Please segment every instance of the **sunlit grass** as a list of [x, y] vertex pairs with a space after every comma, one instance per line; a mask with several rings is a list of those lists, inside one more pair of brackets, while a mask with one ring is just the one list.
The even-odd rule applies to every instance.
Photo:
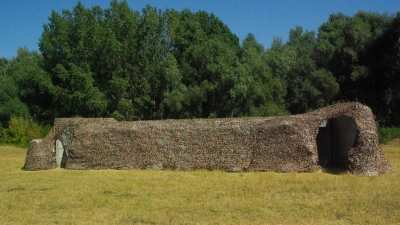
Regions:
[[25, 159], [26, 149], [10, 147], [0, 147], [0, 224], [395, 224], [400, 222], [400, 176], [399, 172], [400, 162], [400, 140], [395, 140], [382, 147], [393, 168], [393, 173], [372, 177], [360, 177], [348, 174], [336, 175], [321, 172], [311, 173], [228, 173], [220, 171], [187, 171], [121, 170], [93, 170], [79, 171], [59, 169], [32, 172], [21, 170]]

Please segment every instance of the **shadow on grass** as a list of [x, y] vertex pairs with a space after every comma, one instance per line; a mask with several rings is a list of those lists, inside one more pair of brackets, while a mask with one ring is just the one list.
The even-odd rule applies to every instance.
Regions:
[[335, 175], [341, 175], [348, 174], [350, 173], [348, 169], [349, 168], [343, 167], [321, 167], [322, 171], [325, 173], [327, 173]]

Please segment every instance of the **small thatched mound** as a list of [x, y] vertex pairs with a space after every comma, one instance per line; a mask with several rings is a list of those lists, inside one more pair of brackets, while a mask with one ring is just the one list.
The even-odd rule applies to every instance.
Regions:
[[360, 175], [375, 175], [391, 171], [390, 165], [383, 154], [379, 144], [375, 123], [370, 108], [358, 103], [342, 103], [304, 114], [293, 116], [262, 118], [234, 118], [212, 119], [175, 120], [118, 122], [113, 119], [56, 119], [53, 129], [45, 139], [32, 141], [29, 148], [24, 169], [29, 170], [51, 169], [59, 166], [69, 169], [170, 169], [183, 170], [206, 169], [219, 169], [229, 171], [287, 171], [310, 172], [323, 167], [338, 167]]

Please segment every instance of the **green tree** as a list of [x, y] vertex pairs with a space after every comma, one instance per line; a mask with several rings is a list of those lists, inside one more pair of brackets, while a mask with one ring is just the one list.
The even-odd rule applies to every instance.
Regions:
[[137, 42], [136, 49], [137, 54], [135, 56], [137, 72], [133, 86], [135, 93], [131, 97], [134, 101], [134, 106], [138, 117], [142, 119], [161, 119], [160, 106], [163, 99], [163, 95], [165, 88], [164, 80], [162, 76], [162, 66], [164, 59], [169, 51], [167, 46], [166, 27], [166, 15], [161, 11], [157, 11], [156, 9], [148, 5], [142, 11], [141, 17], [138, 23], [138, 30], [135, 35], [135, 38]]
[[8, 127], [8, 123], [13, 116], [29, 117], [29, 112], [28, 108], [19, 98], [18, 93], [19, 89], [14, 80], [11, 76], [8, 75], [0, 77], [0, 123], [1, 121], [0, 127]]
[[237, 53], [240, 47], [238, 38], [231, 32], [227, 26], [214, 15], [201, 11], [193, 13], [186, 9], [179, 13], [173, 10], [167, 11], [168, 19], [168, 38], [171, 44], [169, 48], [174, 56], [180, 69], [182, 76], [182, 82], [187, 88], [187, 100], [186, 117], [223, 117], [232, 115], [232, 107], [228, 106], [233, 102], [229, 99], [229, 90], [234, 86], [227, 86], [230, 82], [224, 82], [235, 76], [235, 66], [237, 66]]
[[97, 72], [103, 80], [102, 90], [107, 93], [107, 98], [109, 102], [109, 111], [112, 112], [118, 110], [118, 106], [121, 99], [134, 100], [138, 92], [137, 86], [140, 81], [139, 77], [139, 73], [137, 65], [137, 59], [136, 55], [138, 54], [137, 47], [138, 43], [136, 38], [136, 34], [138, 29], [138, 25], [140, 21], [140, 12], [131, 10], [126, 1], [119, 2], [114, 0], [110, 3], [110, 8], [105, 10], [104, 33], [104, 37], [102, 49], [102, 53], [99, 60], [96, 61], [100, 63], [100, 65], [96, 67], [101, 69]]
[[365, 93], [362, 86], [358, 81], [368, 75], [366, 67], [363, 66], [360, 60], [365, 53], [365, 47], [372, 43], [375, 39], [381, 35], [386, 25], [390, 21], [390, 17], [376, 13], [367, 13], [361, 11], [351, 17], [340, 13], [336, 14], [332, 14], [329, 18], [328, 22], [322, 24], [319, 28], [317, 43], [315, 50], [315, 59], [318, 66], [331, 72], [340, 86], [340, 91], [339, 99], [346, 101], [353, 101], [357, 100], [365, 103], [364, 97]]
[[165, 87], [164, 96], [161, 105], [161, 113], [163, 118], [182, 118], [186, 117], [185, 112], [187, 105], [187, 88], [182, 82], [182, 75], [178, 67], [177, 62], [175, 58], [172, 54], [168, 54], [165, 58], [163, 64], [163, 76], [165, 80]]
[[289, 111], [294, 114], [303, 113], [307, 111], [325, 106], [331, 103], [336, 95], [339, 91], [339, 87], [337, 83], [330, 72], [322, 68], [318, 68], [314, 60], [314, 50], [317, 43], [314, 32], [310, 31], [303, 31], [302, 27], [297, 27], [290, 31], [289, 41], [283, 46], [279, 40], [276, 39], [268, 53], [268, 63], [274, 75], [280, 77], [286, 87], [287, 91], [285, 98], [286, 105]]
[[241, 62], [239, 69], [242, 75], [237, 77], [240, 80], [237, 80], [235, 86], [231, 92], [238, 107], [235, 108], [242, 111], [240, 115], [263, 116], [269, 116], [285, 114], [284, 98], [286, 94], [286, 90], [279, 76], [274, 76], [270, 68], [267, 64], [267, 54], [264, 50], [263, 46], [257, 42], [253, 34], [248, 34], [244, 40], [242, 45], [242, 49], [240, 54]]
[[36, 123], [33, 120], [22, 117], [16, 116], [11, 116], [7, 129], [3, 129], [2, 133], [0, 133], [0, 143], [7, 144], [12, 144], [23, 147], [27, 147], [29, 143], [32, 139], [41, 138], [41, 127]]
[[[51, 82], [53, 86], [51, 90], [53, 107], [56, 107], [54, 115], [60, 117], [79, 116], [94, 117], [107, 115], [107, 110], [108, 102], [105, 94], [102, 90], [105, 83], [108, 83], [107, 77], [103, 78], [104, 74], [96, 70], [98, 56], [102, 51], [102, 38], [104, 33], [101, 28], [104, 20], [103, 12], [99, 7], [95, 7], [91, 10], [84, 7], [79, 1], [77, 5], [72, 11], [64, 10], [61, 15], [54, 11], [49, 18], [50, 23], [45, 25], [39, 45], [44, 61], [44, 68], [50, 76]], [[107, 66], [103, 65], [102, 68]]]
[[104, 95], [98, 88], [94, 86], [94, 79], [92, 78], [92, 74], [89, 70], [88, 66], [82, 65], [80, 66], [70, 63], [67, 68], [60, 64], [54, 69], [54, 76], [62, 81], [52, 89], [52, 94], [54, 95], [53, 102], [54, 106], [58, 108], [57, 112], [58, 112], [57, 116], [61, 117], [76, 116], [80, 116], [99, 117], [106, 110], [107, 102]]
[[49, 75], [42, 69], [43, 65], [43, 58], [37, 51], [29, 51], [23, 48], [19, 48], [17, 52], [17, 56], [9, 61], [8, 72], [9, 76], [11, 76], [18, 88], [18, 98], [29, 108], [29, 113], [35, 120], [42, 121], [49, 124], [54, 118], [52, 109], [51, 111], [52, 99], [51, 93], [52, 85]]
[[2, 57], [0, 59], [0, 77], [5, 76], [6, 74], [7, 69], [8, 71], [9, 61], [6, 59], [8, 58]]
[[361, 87], [364, 93], [364, 101], [371, 106], [380, 123], [387, 126], [400, 126], [400, 121], [399, 117], [400, 109], [400, 32], [400, 13], [398, 13], [386, 27], [382, 34], [369, 45], [366, 48], [365, 52], [360, 59], [361, 65], [365, 70], [366, 75], [358, 80]]

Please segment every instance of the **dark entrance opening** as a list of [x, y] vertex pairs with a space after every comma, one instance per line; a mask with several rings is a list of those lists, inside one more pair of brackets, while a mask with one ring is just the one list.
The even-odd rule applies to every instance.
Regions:
[[356, 144], [357, 130], [357, 126], [355, 120], [350, 117], [346, 116], [341, 116], [334, 118], [325, 120], [321, 122], [316, 140], [317, 144], [319, 163], [320, 166], [330, 169], [334, 169], [347, 170], [349, 166], [348, 156], [350, 148], [354, 148]]

